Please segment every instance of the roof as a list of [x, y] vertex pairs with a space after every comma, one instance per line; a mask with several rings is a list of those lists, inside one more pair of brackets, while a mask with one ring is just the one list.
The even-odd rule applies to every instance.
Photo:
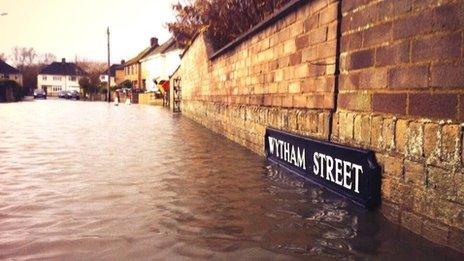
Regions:
[[151, 56], [153, 55], [166, 53], [173, 50], [180, 49], [180, 47], [175, 39], [172, 37], [167, 41], [147, 54], [147, 56]]
[[159, 47], [160, 46], [154, 45], [156, 46], [151, 46], [145, 49], [136, 56], [125, 63], [124, 66], [127, 66], [135, 63], [139, 61], [145, 57], [151, 52], [155, 49]]
[[77, 76], [84, 75], [86, 74], [84, 70], [83, 70], [78, 66], [74, 63], [60, 62], [53, 62], [53, 63], [47, 66], [41, 70], [39, 74], [56, 75], [70, 75]]
[[155, 46], [150, 47], [145, 49], [141, 52], [135, 57], [131, 59], [127, 62], [121, 65], [118, 69], [135, 63], [149, 56], [166, 53], [173, 50], [180, 49], [180, 47], [177, 42], [174, 38], [172, 38], [167, 41], [161, 45]]
[[[122, 66], [119, 64], [114, 64], [110, 66], [110, 76], [115, 77], [116, 71], [116, 70], [120, 68]], [[105, 70], [105, 71], [100, 74], [102, 75], [107, 75], [108, 73], [108, 69]]]
[[0, 73], [11, 74], [19, 74], [20, 72], [19, 70], [11, 66], [2, 60], [0, 60]]

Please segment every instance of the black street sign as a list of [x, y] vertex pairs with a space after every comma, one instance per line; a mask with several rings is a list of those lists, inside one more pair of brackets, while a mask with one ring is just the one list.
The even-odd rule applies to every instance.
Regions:
[[298, 135], [284, 132], [267, 127], [265, 137], [265, 149], [267, 157], [269, 160], [285, 167], [294, 173], [312, 182], [322, 186], [340, 195], [349, 199], [355, 203], [370, 209], [377, 207], [380, 203], [380, 169], [375, 160], [374, 153], [366, 150], [344, 146], [328, 142], [319, 141]]

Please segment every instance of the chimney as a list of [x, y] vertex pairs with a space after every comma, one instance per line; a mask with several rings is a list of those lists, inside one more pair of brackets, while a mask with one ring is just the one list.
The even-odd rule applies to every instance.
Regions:
[[125, 60], [121, 60], [121, 65], [125, 64]]
[[66, 59], [64, 58], [62, 58], [62, 63], [66, 63]]
[[158, 42], [158, 38], [154, 37], [153, 36], [150, 40], [150, 43], [151, 47], [158, 46], [159, 46]]

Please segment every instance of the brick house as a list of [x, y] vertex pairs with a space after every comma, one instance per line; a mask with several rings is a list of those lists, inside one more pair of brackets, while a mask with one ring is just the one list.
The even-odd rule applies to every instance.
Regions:
[[[114, 64], [110, 66], [110, 86], [114, 86], [120, 83], [122, 78], [124, 77], [123, 74], [121, 78], [121, 73], [125, 72], [124, 71], [122, 67], [122, 65], [124, 62], [123, 60], [121, 64]], [[106, 70], [100, 74], [99, 79], [101, 83], [106, 85], [108, 82], [108, 69]], [[119, 71], [118, 76], [118, 80], [116, 76], [117, 71]]]
[[118, 85], [122, 83], [124, 81], [125, 77], [125, 73], [124, 66], [125, 62], [126, 61], [122, 60], [120, 65], [119, 66], [115, 68], [115, 84]]

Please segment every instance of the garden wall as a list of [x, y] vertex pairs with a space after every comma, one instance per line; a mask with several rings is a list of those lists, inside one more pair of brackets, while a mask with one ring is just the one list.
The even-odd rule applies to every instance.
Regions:
[[380, 210], [387, 218], [433, 241], [464, 252], [464, 208], [463, 133], [461, 124], [464, 120], [464, 76], [463, 55], [464, 1], [368, 0], [295, 0], [278, 13], [223, 49], [213, 53], [203, 34], [199, 35], [184, 55], [176, 77], [181, 77], [183, 114], [260, 154], [264, 154], [264, 133], [267, 126], [341, 144], [373, 150], [382, 168], [382, 204]]

